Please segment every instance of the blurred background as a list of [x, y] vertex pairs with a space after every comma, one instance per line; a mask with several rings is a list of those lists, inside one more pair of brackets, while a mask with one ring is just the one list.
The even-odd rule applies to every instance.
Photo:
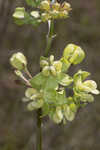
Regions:
[[[11, 67], [9, 63], [9, 59], [11, 55], [15, 52], [21, 51], [27, 56], [28, 62], [28, 67], [33, 76], [39, 71], [39, 59], [40, 55], [44, 55], [44, 51], [46, 44], [47, 24], [42, 24], [37, 28], [30, 26], [25, 25], [21, 27], [17, 26], [13, 21], [12, 16], [15, 7], [20, 6], [26, 6], [25, 0], [0, 0], [0, 150], [35, 150], [36, 138], [35, 140], [36, 132], [36, 112], [28, 112], [25, 104], [23, 104], [21, 100], [24, 95], [25, 87], [21, 87], [14, 82], [16, 78]], [[71, 4], [73, 9], [70, 14], [70, 18], [65, 20], [60, 20], [55, 22], [55, 32], [57, 35], [56, 39], [53, 41], [51, 51], [57, 59], [61, 56], [64, 48], [68, 43], [72, 43], [80, 45], [84, 49], [86, 54], [86, 58], [81, 64], [74, 67], [69, 70], [69, 74], [74, 74], [80, 67], [84, 70], [88, 71], [92, 74], [90, 78], [94, 80], [98, 83], [98, 87], [100, 90], [100, 0], [68, 0]], [[43, 120], [43, 150], [100, 150], [100, 96], [95, 96], [95, 102], [82, 109], [78, 112], [76, 117], [74, 121], [70, 123], [68, 121], [67, 125], [56, 125], [51, 121], [47, 118]]]

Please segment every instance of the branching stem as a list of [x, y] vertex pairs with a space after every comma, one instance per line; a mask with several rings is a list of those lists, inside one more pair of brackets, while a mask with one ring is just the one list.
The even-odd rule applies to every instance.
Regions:
[[[42, 117], [42, 113], [41, 109], [38, 109], [37, 112], [37, 144], [36, 142], [37, 146], [36, 144], [36, 150], [42, 150], [42, 119], [41, 115]], [[48, 56], [51, 46], [53, 38], [54, 26], [54, 22], [51, 20], [49, 20], [48, 23], [48, 31], [47, 40], [47, 44], [44, 56], [47, 57], [48, 57]]]

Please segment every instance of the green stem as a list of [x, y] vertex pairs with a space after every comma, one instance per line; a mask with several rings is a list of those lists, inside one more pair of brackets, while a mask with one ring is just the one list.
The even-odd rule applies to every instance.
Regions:
[[36, 150], [42, 150], [42, 130], [41, 126], [42, 124], [41, 113], [41, 109], [38, 109], [37, 112], [37, 141]]
[[47, 45], [45, 51], [45, 57], [49, 57], [48, 56], [51, 46], [53, 38], [54, 30], [54, 24], [53, 20], [49, 20], [48, 23], [48, 29], [49, 27], [47, 38]]
[[[37, 111], [37, 137], [36, 150], [42, 150], [42, 126], [41, 128], [42, 124], [42, 120], [41, 115], [42, 115], [42, 111], [43, 110], [39, 109]], [[48, 28], [49, 26], [48, 31], [47, 40], [47, 44], [45, 52], [45, 57], [48, 57], [49, 51], [50, 50], [53, 38], [54, 26], [54, 22], [50, 20], [48, 22]]]

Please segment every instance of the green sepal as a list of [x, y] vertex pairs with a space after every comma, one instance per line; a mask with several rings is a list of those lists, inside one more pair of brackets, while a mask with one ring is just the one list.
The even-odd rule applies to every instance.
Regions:
[[58, 89], [58, 83], [55, 77], [51, 75], [52, 76], [49, 76], [44, 85], [44, 90], [45, 90], [56, 89], [54, 90]]
[[67, 71], [69, 68], [71, 64], [68, 60], [63, 57], [59, 60], [62, 62], [62, 72], [67, 72]]
[[47, 89], [49, 90], [45, 90], [44, 93], [44, 98], [45, 102], [49, 103], [50, 105], [57, 106], [64, 104], [68, 103], [67, 102], [66, 96], [64, 91], [63, 94], [61, 94], [55, 90], [51, 89]]

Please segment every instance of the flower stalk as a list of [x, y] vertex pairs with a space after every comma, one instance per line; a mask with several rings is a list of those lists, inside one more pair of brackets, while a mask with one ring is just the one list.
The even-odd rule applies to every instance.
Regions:
[[[36, 132], [37, 136], [36, 150], [42, 150], [42, 116], [41, 118], [42, 114], [41, 108], [37, 110], [37, 134]], [[49, 20], [48, 23], [48, 27], [47, 42], [47, 46], [46, 47], [44, 56], [47, 57], [48, 57], [52, 42], [53, 38], [54, 28], [54, 21], [53, 20]]]

